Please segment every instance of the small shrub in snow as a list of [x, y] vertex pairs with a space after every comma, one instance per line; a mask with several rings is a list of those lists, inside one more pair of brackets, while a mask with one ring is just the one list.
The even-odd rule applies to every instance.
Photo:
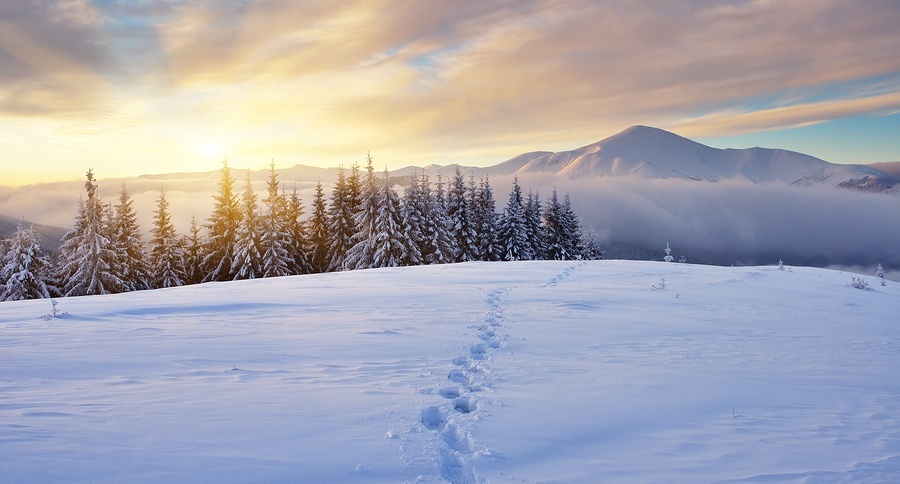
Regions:
[[785, 270], [783, 263], [784, 262], [780, 259], [779, 258], [778, 265], [778, 270], [783, 271]]
[[67, 312], [63, 312], [59, 311], [57, 307], [58, 303], [56, 300], [51, 298], [50, 300], [52, 308], [51, 309], [51, 313], [44, 315], [40, 319], [44, 320], [59, 319], [68, 314]]
[[886, 286], [885, 280], [884, 277], [884, 270], [881, 264], [879, 263], [876, 269], [875, 276], [880, 278], [881, 282], [881, 286]]
[[658, 284], [654, 285], [651, 286], [652, 289], [657, 290], [665, 290], [666, 288], [665, 278], [662, 278]]
[[850, 285], [855, 288], [864, 290], [868, 290], [869, 288], [868, 282], [864, 280], [860, 277], [852, 276], [852, 279]]
[[666, 262], [672, 262], [675, 260], [674, 258], [671, 254], [672, 251], [668, 244], [668, 242], [665, 250], [665, 254], [666, 254], [663, 260]]

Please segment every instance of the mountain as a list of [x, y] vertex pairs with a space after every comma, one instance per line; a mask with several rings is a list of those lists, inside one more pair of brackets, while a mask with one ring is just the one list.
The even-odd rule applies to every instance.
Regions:
[[[56, 251], [61, 244], [61, 239], [69, 229], [51, 225], [35, 224], [26, 220], [26, 225], [32, 225], [34, 230], [40, 237], [38, 241], [43, 249], [50, 252]], [[19, 219], [3, 215], [0, 215], [0, 239], [10, 238], [15, 233]]]
[[875, 191], [889, 190], [900, 184], [899, 177], [869, 166], [833, 164], [811, 156], [787, 150], [760, 148], [738, 149], [723, 149], [713, 148], [660, 129], [643, 126], [634, 126], [601, 141], [571, 151], [523, 154], [505, 163], [527, 161], [517, 173], [552, 173], [571, 179], [590, 177], [617, 177], [626, 176], [659, 179], [683, 179], [715, 182], [730, 179], [744, 179], [757, 183], [782, 183], [792, 185], [814, 185], [821, 184]]

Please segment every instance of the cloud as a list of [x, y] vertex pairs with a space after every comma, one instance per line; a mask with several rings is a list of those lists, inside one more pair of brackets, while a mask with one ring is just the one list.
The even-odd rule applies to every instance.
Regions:
[[548, 180], [538, 177], [525, 176], [519, 180], [524, 185], [546, 186], [551, 182], [571, 194], [573, 206], [587, 228], [592, 229], [601, 241], [629, 243], [644, 248], [661, 250], [669, 242], [677, 254], [718, 263], [772, 264], [781, 257], [787, 264], [825, 266], [834, 264], [872, 266], [878, 262], [895, 270], [900, 268], [900, 254], [896, 249], [896, 241], [900, 239], [900, 197], [895, 194], [870, 194], [826, 187], [799, 187], [774, 184], [756, 185], [748, 182], [730, 181], [711, 183], [675, 180], [653, 180], [626, 178], [600, 178], [570, 181]]

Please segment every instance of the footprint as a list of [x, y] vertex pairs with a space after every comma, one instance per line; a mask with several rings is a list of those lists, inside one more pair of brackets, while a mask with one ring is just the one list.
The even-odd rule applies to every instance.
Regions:
[[457, 399], [460, 395], [460, 390], [455, 388], [441, 388], [438, 393], [444, 398], [447, 399]]
[[421, 415], [421, 422], [428, 430], [440, 430], [446, 426], [446, 420], [438, 406], [430, 406], [422, 410]]
[[467, 414], [477, 410], [477, 401], [474, 397], [462, 396], [457, 396], [453, 401], [454, 409], [460, 413]]

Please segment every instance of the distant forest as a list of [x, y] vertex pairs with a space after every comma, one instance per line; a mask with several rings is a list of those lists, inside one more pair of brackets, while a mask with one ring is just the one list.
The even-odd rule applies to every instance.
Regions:
[[261, 201], [251, 186], [249, 169], [244, 190], [238, 193], [226, 160], [223, 164], [210, 218], [202, 225], [193, 217], [187, 234], [176, 233], [165, 192], [161, 186], [148, 243], [144, 242], [130, 195], [123, 183], [115, 204], [105, 203], [99, 195], [92, 170], [86, 172], [85, 195], [78, 202], [74, 227], [64, 235], [54, 258], [42, 249], [34, 229], [20, 222], [13, 236], [0, 242], [0, 301], [115, 293], [201, 283], [385, 267], [476, 261], [599, 259], [602, 255], [593, 237], [583, 233], [579, 219], [572, 210], [568, 194], [560, 196], [554, 188], [546, 202], [536, 193], [523, 194], [516, 178], [501, 214], [496, 211], [494, 194], [488, 177], [465, 179], [459, 169], [445, 182], [440, 175], [434, 181], [426, 174], [412, 176], [400, 197], [387, 174], [376, 176], [370, 155], [364, 171], [356, 164], [347, 172], [341, 169], [328, 201], [319, 181], [308, 213], [296, 190], [288, 193], [281, 188], [272, 163], [265, 197]]

